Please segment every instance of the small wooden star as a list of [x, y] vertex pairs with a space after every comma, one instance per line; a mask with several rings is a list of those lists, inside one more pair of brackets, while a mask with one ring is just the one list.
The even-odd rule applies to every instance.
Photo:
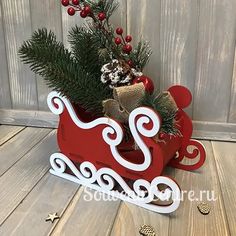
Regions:
[[45, 221], [51, 221], [53, 224], [54, 220], [59, 219], [59, 215], [58, 217], [57, 213], [52, 213], [54, 214], [49, 214], [47, 218], [46, 217]]

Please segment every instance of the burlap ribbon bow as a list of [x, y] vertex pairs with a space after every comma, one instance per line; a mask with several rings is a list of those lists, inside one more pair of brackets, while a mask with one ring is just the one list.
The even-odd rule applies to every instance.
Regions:
[[[129, 114], [136, 108], [140, 105], [140, 101], [141, 101], [145, 94], [145, 88], [143, 84], [144, 83], [138, 83], [133, 85], [127, 86], [117, 87], [113, 89], [113, 98], [115, 99], [108, 99], [103, 101], [103, 110], [105, 115], [118, 121], [123, 123], [128, 122]], [[178, 108], [173, 98], [169, 92], [168, 91], [164, 91], [161, 96], [165, 96], [172, 104], [173, 107], [177, 112]]]
[[103, 101], [103, 106], [105, 115], [118, 121], [123, 123], [128, 121], [129, 114], [136, 108], [140, 105], [139, 104], [145, 93], [145, 89], [143, 83], [138, 83], [133, 85], [127, 86], [118, 87], [113, 89], [113, 98], [115, 99], [110, 99]]

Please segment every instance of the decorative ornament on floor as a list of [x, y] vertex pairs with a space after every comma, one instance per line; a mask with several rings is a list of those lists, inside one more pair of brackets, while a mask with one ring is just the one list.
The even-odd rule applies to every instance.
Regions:
[[208, 204], [204, 202], [200, 202], [202, 203], [198, 204], [197, 209], [198, 207], [199, 212], [204, 215], [208, 215], [209, 214], [211, 209], [209, 205], [210, 204]]
[[157, 236], [153, 227], [149, 225], [144, 224], [146, 225], [141, 226], [139, 230], [140, 235], [147, 236]]
[[[119, 5], [115, 0], [94, 1], [90, 0], [61, 0], [62, 5], [66, 7], [69, 15], [84, 18], [90, 21], [82, 27], [73, 27], [69, 34], [70, 51], [65, 48], [63, 44], [57, 41], [55, 34], [44, 29], [37, 30], [29, 41], [24, 42], [19, 51], [20, 56], [23, 62], [30, 65], [31, 70], [44, 78], [49, 86], [55, 91], [50, 93], [48, 97], [48, 106], [53, 113], [60, 116], [57, 135], [60, 152], [51, 155], [50, 159], [51, 167], [51, 173], [74, 182], [111, 195], [155, 212], [168, 213], [175, 211], [180, 203], [180, 187], [173, 179], [162, 175], [164, 169], [168, 165], [185, 170], [194, 170], [202, 166], [205, 160], [205, 150], [201, 143], [191, 139], [192, 131], [192, 121], [183, 110], [190, 105], [192, 98], [190, 91], [186, 88], [181, 86], [173, 86], [167, 90], [158, 94], [155, 90], [153, 81], [142, 72], [152, 54], [149, 44], [141, 40], [135, 45], [133, 41], [133, 36], [125, 34], [125, 30], [120, 27], [114, 28], [110, 22], [110, 18]], [[196, 162], [188, 165], [182, 162], [186, 157]], [[189, 146], [193, 146], [193, 151], [189, 151]]]
[[53, 224], [55, 220], [60, 218], [57, 213], [51, 213], [53, 214], [49, 214], [47, 218], [46, 217], [45, 221], [51, 221]]

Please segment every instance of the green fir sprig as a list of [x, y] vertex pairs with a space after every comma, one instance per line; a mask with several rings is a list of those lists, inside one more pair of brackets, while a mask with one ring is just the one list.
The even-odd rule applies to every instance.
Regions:
[[48, 85], [50, 87], [68, 97], [73, 102], [82, 105], [87, 110], [92, 112], [96, 115], [101, 115], [103, 110], [102, 105], [102, 101], [112, 97], [112, 91], [100, 82], [100, 80], [95, 77], [93, 73], [89, 73], [84, 67], [80, 65], [68, 50], [64, 48], [64, 45], [56, 40], [56, 37], [52, 31], [48, 32], [47, 29], [40, 29], [34, 33], [31, 39], [23, 43], [23, 44], [19, 50], [19, 54], [23, 62], [30, 65], [31, 70], [44, 78]]
[[160, 132], [176, 136], [177, 135], [181, 135], [177, 126], [176, 127], [176, 122], [175, 117], [176, 119], [177, 108], [174, 104], [172, 100], [170, 98], [166, 93], [159, 93], [155, 92], [152, 94], [146, 93], [142, 101], [141, 100], [141, 105], [153, 108], [161, 116], [162, 122]]

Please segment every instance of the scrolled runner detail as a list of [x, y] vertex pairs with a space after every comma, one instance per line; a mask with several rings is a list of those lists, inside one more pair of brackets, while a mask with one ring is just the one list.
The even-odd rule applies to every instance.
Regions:
[[[112, 196], [129, 202], [150, 210], [161, 213], [169, 213], [175, 211], [178, 207], [180, 203], [180, 190], [177, 184], [171, 179], [167, 177], [161, 176], [155, 177], [151, 183], [146, 180], [142, 179], [136, 180], [133, 184], [133, 188], [130, 188], [123, 178], [113, 170], [109, 168], [102, 168], [98, 170], [96, 168], [93, 164], [87, 161], [82, 163], [78, 169], [64, 154], [60, 153], [54, 153], [50, 158], [51, 167], [50, 173], [76, 183], [81, 184], [96, 190], [103, 192]], [[172, 199], [172, 203], [166, 206], [162, 206], [153, 204], [152, 203], [155, 199], [159, 199], [163, 201]], [[168, 188], [163, 191], [160, 191], [157, 186], [161, 184], [165, 184]], [[119, 185], [123, 191], [122, 192], [115, 190], [115, 182]], [[73, 174], [65, 173], [66, 169], [69, 169]]]
[[[199, 141], [190, 139], [186, 144], [182, 146], [180, 150], [179, 149], [178, 154], [176, 157], [170, 161], [169, 165], [173, 167], [189, 171], [198, 169], [199, 168], [204, 164], [206, 157], [206, 152], [204, 146]], [[185, 159], [185, 158], [193, 160], [199, 158], [197, 162], [193, 164], [185, 164], [181, 162]], [[190, 151], [189, 148], [192, 147], [194, 148]]]

